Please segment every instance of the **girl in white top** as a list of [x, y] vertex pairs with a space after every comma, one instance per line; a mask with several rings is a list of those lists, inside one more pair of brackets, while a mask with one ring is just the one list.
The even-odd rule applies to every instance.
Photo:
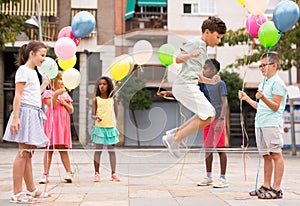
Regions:
[[[17, 203], [32, 203], [35, 197], [48, 197], [49, 195], [39, 190], [34, 184], [32, 170], [32, 163], [31, 159], [34, 152], [35, 147], [43, 147], [48, 143], [48, 139], [43, 130], [43, 120], [44, 114], [41, 109], [41, 93], [49, 83], [48, 78], [45, 78], [41, 86], [35, 68], [36, 67], [41, 65], [45, 59], [47, 52], [47, 48], [43, 43], [36, 41], [32, 41], [20, 47], [19, 54], [18, 69], [15, 78], [15, 94], [13, 102], [13, 111], [9, 119], [3, 139], [3, 140], [18, 143], [19, 151], [14, 161], [13, 170], [13, 193], [10, 199], [10, 202]], [[22, 184], [23, 178], [26, 185], [26, 191], [23, 191]]]

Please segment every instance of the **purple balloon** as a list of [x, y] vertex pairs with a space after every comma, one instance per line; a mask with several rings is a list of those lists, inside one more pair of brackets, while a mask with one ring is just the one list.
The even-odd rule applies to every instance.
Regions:
[[258, 37], [258, 32], [261, 25], [267, 21], [267, 17], [264, 15], [257, 16], [252, 14], [247, 18], [246, 24], [246, 28], [248, 32], [251, 36], [255, 38]]

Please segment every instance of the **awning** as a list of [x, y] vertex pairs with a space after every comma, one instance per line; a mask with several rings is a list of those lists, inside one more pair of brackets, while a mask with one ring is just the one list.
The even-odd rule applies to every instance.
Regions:
[[142, 6], [155, 7], [166, 7], [167, 5], [167, 0], [138, 0], [138, 6]]
[[127, 0], [126, 12], [124, 17], [125, 19], [126, 20], [133, 17], [134, 16], [135, 8], [136, 0]]

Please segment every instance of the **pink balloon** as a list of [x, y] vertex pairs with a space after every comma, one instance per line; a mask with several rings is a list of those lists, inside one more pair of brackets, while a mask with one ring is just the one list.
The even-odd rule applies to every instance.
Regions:
[[252, 14], [247, 18], [246, 24], [246, 28], [248, 32], [251, 36], [255, 38], [258, 37], [258, 32], [261, 25], [267, 21], [267, 17], [264, 15], [257, 16]]
[[72, 39], [74, 39], [74, 36], [72, 32], [72, 28], [71, 26], [67, 26], [65, 27], [64, 27], [60, 30], [58, 34], [58, 38], [57, 39], [61, 38], [62, 37], [68, 37]]
[[55, 44], [54, 49], [56, 55], [59, 59], [66, 60], [71, 58], [75, 55], [76, 51], [76, 45], [74, 41], [68, 37], [60, 37]]

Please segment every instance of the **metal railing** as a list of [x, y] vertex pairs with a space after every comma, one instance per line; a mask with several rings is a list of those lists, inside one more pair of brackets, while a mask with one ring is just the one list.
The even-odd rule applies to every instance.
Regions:
[[156, 29], [167, 29], [167, 13], [149, 12], [135, 12], [134, 17], [130, 18], [131, 19], [126, 20], [126, 32], [128, 32], [137, 30]]

